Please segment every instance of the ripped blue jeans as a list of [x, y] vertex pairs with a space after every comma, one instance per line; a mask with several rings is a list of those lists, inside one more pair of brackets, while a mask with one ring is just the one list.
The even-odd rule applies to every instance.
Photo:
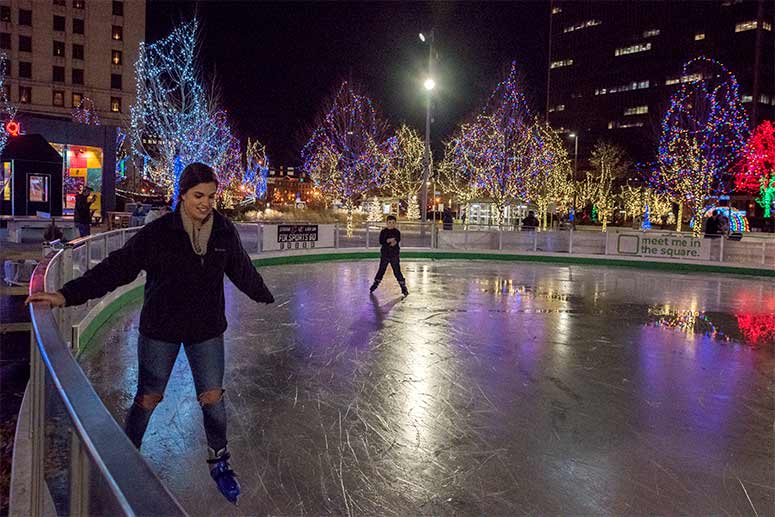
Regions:
[[[224, 355], [224, 340], [222, 335], [196, 344], [182, 343], [190, 366], [198, 399], [202, 408], [204, 425], [208, 446], [217, 451], [227, 446], [226, 433], [227, 427], [225, 405], [223, 399]], [[138, 384], [136, 396], [127, 416], [125, 424], [125, 432], [137, 448], [139, 449], [151, 416], [156, 406], [161, 401], [182, 344], [160, 341], [145, 337], [141, 334], [138, 339]]]

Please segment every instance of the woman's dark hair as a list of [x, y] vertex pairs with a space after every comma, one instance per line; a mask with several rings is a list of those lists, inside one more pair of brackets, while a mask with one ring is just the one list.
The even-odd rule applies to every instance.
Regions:
[[178, 192], [180, 197], [193, 187], [202, 183], [214, 183], [218, 186], [218, 181], [217, 176], [211, 167], [205, 164], [197, 162], [194, 162], [185, 167], [180, 177]]

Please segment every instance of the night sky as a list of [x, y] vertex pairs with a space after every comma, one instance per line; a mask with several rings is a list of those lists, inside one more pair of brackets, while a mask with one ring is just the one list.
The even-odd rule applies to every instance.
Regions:
[[223, 103], [240, 138], [254, 137], [265, 143], [271, 160], [276, 164], [297, 165], [300, 150], [308, 138], [325, 100], [331, 97], [342, 80], [350, 78], [366, 92], [394, 128], [405, 122], [424, 134], [425, 108], [422, 80], [426, 77], [428, 49], [419, 39], [417, 33], [435, 28], [438, 53], [437, 91], [432, 134], [435, 155], [441, 156], [441, 143], [449, 137], [460, 122], [477, 110], [514, 60], [524, 70], [528, 99], [534, 110], [542, 111], [545, 93], [549, 2], [409, 2], [401, 3], [363, 2], [359, 3], [303, 2], [166, 2], [150, 0], [147, 13], [147, 41], [152, 42], [168, 33], [172, 26], [197, 13], [202, 25], [201, 63], [208, 77], [214, 76], [221, 89]]

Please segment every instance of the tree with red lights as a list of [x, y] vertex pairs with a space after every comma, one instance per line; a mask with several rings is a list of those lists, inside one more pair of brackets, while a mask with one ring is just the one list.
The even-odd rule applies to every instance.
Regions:
[[775, 196], [775, 125], [769, 121], [763, 121], [754, 131], [743, 151], [735, 176], [735, 186], [738, 191], [759, 194], [755, 201], [764, 209], [764, 218], [771, 218], [772, 206]]

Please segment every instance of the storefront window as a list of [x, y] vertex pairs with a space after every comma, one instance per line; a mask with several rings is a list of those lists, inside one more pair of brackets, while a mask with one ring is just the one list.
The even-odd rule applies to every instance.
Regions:
[[103, 149], [96, 147], [73, 145], [69, 145], [52, 143], [51, 145], [63, 156], [63, 204], [64, 212], [68, 214], [72, 213], [75, 206], [75, 196], [78, 192], [81, 185], [87, 184], [92, 190], [97, 199], [91, 208], [99, 212], [101, 209], [101, 193], [103, 166]]

